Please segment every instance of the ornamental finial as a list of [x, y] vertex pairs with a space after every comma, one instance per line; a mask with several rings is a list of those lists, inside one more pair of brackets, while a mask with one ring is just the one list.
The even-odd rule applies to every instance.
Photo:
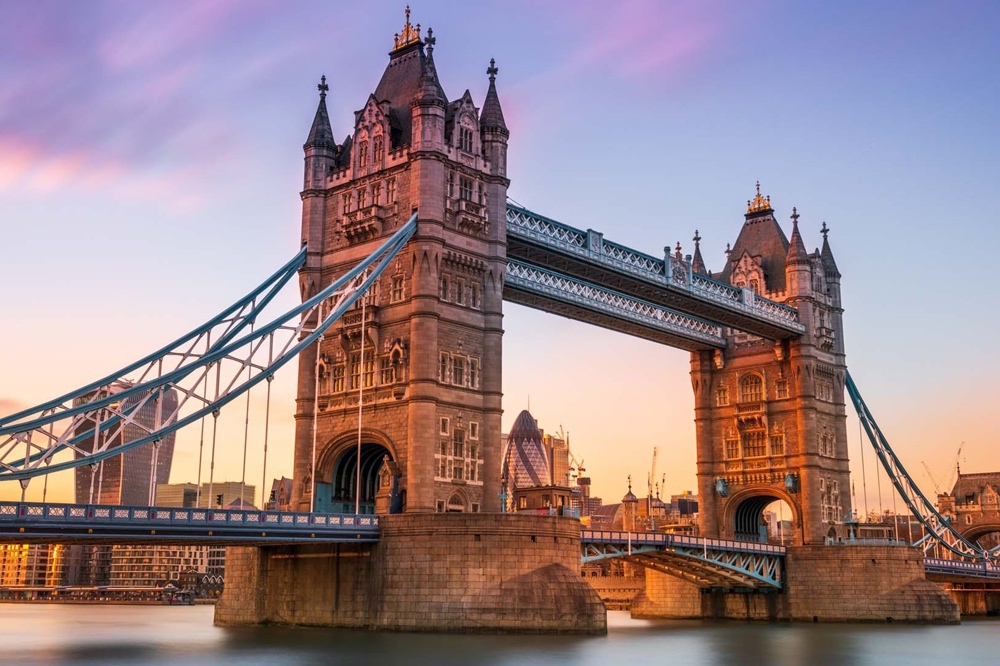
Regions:
[[729, 243], [726, 243], [726, 248], [724, 252], [727, 257], [727, 261], [732, 251]]
[[491, 58], [490, 62], [490, 66], [487, 71], [491, 84], [495, 82], [496, 75], [497, 75], [499, 70], [495, 65], [495, 59]]
[[630, 494], [632, 490], [632, 486], [631, 475], [628, 475], [628, 491]]
[[676, 243], [675, 250], [675, 258], [680, 259], [682, 258], [682, 247], [679, 241]]
[[410, 9], [408, 4], [405, 10], [406, 19], [404, 27], [401, 33], [394, 34], [394, 51], [419, 41], [420, 25], [412, 26], [410, 22]]
[[769, 196], [765, 197], [761, 195], [759, 179], [756, 183], [756, 195], [752, 200], [748, 200], [747, 214], [765, 211], [772, 210]]
[[829, 231], [828, 227], [825, 221], [823, 221], [821, 229], [821, 233], [823, 236], [825, 241], [827, 240], [827, 236]]
[[797, 208], [793, 206], [791, 218], [793, 222], [793, 227], [797, 227], [798, 220], [800, 216], [797, 212]]
[[428, 56], [432, 55], [434, 46], [436, 43], [436, 39], [433, 35], [433, 28], [429, 27], [428, 30], [427, 36], [425, 40], [425, 45], [427, 46], [427, 50]]
[[695, 244], [695, 248], [698, 249], [699, 247], [701, 238], [698, 230], [696, 228], [695, 233], [695, 237], [694, 235], [693, 240]]
[[325, 99], [327, 91], [330, 89], [326, 82], [325, 74], [321, 76], [321, 82], [317, 85], [320, 95], [321, 100]]

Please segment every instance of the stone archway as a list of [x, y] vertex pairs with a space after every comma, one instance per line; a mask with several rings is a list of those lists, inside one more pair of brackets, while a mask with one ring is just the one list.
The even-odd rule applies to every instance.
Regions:
[[977, 543], [985, 548], [990, 549], [997, 547], [1000, 543], [1000, 521], [993, 523], [987, 523], [975, 524], [963, 531], [962, 535], [969, 541]]
[[768, 537], [764, 515], [765, 509], [774, 502], [781, 501], [789, 508], [794, 534], [794, 543], [801, 543], [801, 516], [798, 506], [786, 492], [773, 488], [757, 488], [744, 491], [733, 496], [726, 505], [724, 516], [727, 537], [739, 540], [766, 542]]
[[380, 511], [390, 513], [403, 512], [402, 495], [399, 491], [399, 479], [396, 454], [390, 442], [380, 433], [362, 430], [359, 466], [359, 448], [356, 433], [346, 436], [327, 446], [317, 465], [319, 472], [316, 487], [316, 512], [354, 513], [356, 509], [363, 514], [376, 513], [376, 500], [384, 480], [379, 476], [387, 462], [395, 473], [390, 475], [389, 489], [383, 489], [382, 494], [388, 494], [388, 501], [383, 500]]

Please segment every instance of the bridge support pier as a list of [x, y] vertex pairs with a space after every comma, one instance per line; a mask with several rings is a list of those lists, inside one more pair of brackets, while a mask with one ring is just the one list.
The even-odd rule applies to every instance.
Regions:
[[884, 622], [957, 623], [959, 619], [959, 606], [941, 587], [925, 578], [922, 552], [917, 548], [894, 546], [859, 546], [804, 546], [788, 548], [785, 565], [785, 589], [780, 593], [743, 592], [735, 590], [709, 590], [669, 575], [646, 570], [646, 588], [633, 603], [632, 616], [644, 618], [715, 618], [836, 622]]
[[323, 544], [230, 549], [228, 553], [226, 589], [216, 608], [216, 625], [273, 624], [351, 627], [379, 630], [460, 632], [569, 633], [599, 634], [606, 632], [606, 612], [598, 595], [579, 574], [580, 542], [578, 521], [563, 518], [496, 514], [406, 514], [381, 517], [382, 537], [378, 544]]

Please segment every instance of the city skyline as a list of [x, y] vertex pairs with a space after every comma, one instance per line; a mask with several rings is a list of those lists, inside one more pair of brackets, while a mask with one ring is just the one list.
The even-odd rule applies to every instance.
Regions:
[[[941, 336], [992, 330], [989, 249], [1000, 233], [991, 221], [1000, 203], [987, 175], [1000, 173], [998, 137], [991, 129], [999, 94], [989, 69], [998, 52], [987, 28], [997, 9], [984, 3], [954, 8], [915, 2], [903, 13], [859, 3], [808, 9], [776, 1], [750, 10], [734, 3], [523, 4], [509, 15], [492, 16], [495, 32], [469, 32], [483, 11], [428, 2], [413, 6], [414, 22], [434, 27], [441, 84], [453, 98], [467, 87], [481, 108], [490, 56], [498, 60], [497, 86], [510, 130], [510, 198], [537, 212], [654, 255], [679, 241], [688, 254], [697, 228], [708, 268], [718, 272], [758, 179], [787, 233], [793, 205], [809, 251], [818, 245], [824, 220], [843, 278], [848, 367], [908, 470], [929, 494], [933, 487], [919, 464], [925, 459], [939, 477], [950, 473], [960, 441], [965, 441], [963, 470], [988, 472], [1000, 466], [992, 447], [1000, 417], [991, 409], [990, 378], [1000, 367], [998, 353], [989, 347], [966, 361], [945, 347]], [[0, 355], [0, 415], [40, 402], [113, 369], [195, 326], [266, 276], [298, 248], [301, 148], [316, 104], [315, 84], [326, 74], [334, 136], [343, 138], [375, 82], [401, 23], [402, 6], [300, 4], [279, 14], [277, 4], [179, 4], [177, 9], [107, 3], [79, 6], [54, 2], [5, 8], [15, 16], [0, 29], [8, 54], [0, 68], [12, 84], [0, 93], [0, 225], [16, 255], [3, 268], [9, 313], [30, 326], [7, 326]], [[595, 494], [612, 503], [624, 493], [627, 474], [641, 481], [656, 445], [671, 493], [695, 488], [693, 411], [686, 353], [509, 304], [505, 305], [504, 432], [527, 405], [547, 431], [569, 430], [574, 455], [586, 461]], [[275, 383], [269, 477], [290, 474], [294, 377], [288, 370]], [[232, 456], [214, 478], [238, 479], [243, 415], [233, 408], [219, 422]], [[171, 482], [196, 481], [197, 435], [180, 433]], [[858, 509], [862, 509], [857, 421], [848, 423]], [[959, 259], [929, 271], [925, 257], [955, 244]], [[20, 496], [18, 484], [1, 484], [0, 497]], [[869, 495], [875, 486], [871, 451], [867, 453]], [[253, 394], [254, 415], [263, 411], [262, 395]], [[948, 269], [965, 273], [959, 280], [942, 279]]]

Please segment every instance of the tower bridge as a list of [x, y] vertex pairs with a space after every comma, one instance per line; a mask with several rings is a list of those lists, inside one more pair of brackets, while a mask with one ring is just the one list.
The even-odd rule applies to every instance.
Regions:
[[[624, 557], [650, 570], [641, 613], [667, 615], [675, 602], [692, 613], [740, 614], [725, 590], [768, 590], [760, 603], [745, 595], [747, 617], [957, 620], [955, 604], [923, 577], [924, 557], [920, 549], [829, 545], [849, 541], [851, 508], [846, 422], [848, 395], [894, 485], [926, 528], [925, 545], [949, 556], [928, 561], [938, 574], [955, 562], [963, 576], [992, 576], [994, 554], [967, 540], [919, 492], [879, 429], [847, 372], [839, 272], [824, 223], [822, 250], [807, 252], [794, 207], [788, 237], [758, 183], [723, 269], [712, 274], [702, 259], [697, 231], [693, 257], [667, 249], [657, 257], [611, 242], [599, 231], [578, 229], [508, 202], [507, 129], [492, 59], [482, 108], [469, 92], [450, 100], [437, 77], [432, 30], [423, 38], [408, 13], [380, 80], [356, 114], [349, 135], [338, 144], [325, 103], [331, 88], [321, 78], [318, 105], [305, 145], [301, 251], [274, 275], [218, 316], [162, 349], [90, 385], [0, 421], [0, 480], [20, 480], [92, 466], [137, 447], [155, 447], [182, 426], [215, 421], [221, 409], [257, 386], [264, 389], [283, 365], [298, 359], [291, 513], [171, 511], [159, 508], [33, 505], [23, 502], [0, 507], [0, 537], [29, 538], [203, 541], [238, 544], [229, 550], [226, 592], [216, 611], [218, 623], [280, 622], [404, 629], [602, 631], [603, 606], [577, 572], [581, 558]], [[502, 314], [505, 300], [689, 351], [695, 422], [701, 538], [585, 532], [572, 519], [501, 514]], [[760, 544], [757, 529], [764, 507], [780, 499], [791, 508], [795, 545], [787, 549]], [[302, 304], [286, 312], [271, 315], [273, 297], [297, 276]], [[140, 427], [141, 433], [123, 441], [125, 427]], [[881, 584], [877, 603], [866, 598]], [[109, 389], [130, 377], [125, 390]]]

